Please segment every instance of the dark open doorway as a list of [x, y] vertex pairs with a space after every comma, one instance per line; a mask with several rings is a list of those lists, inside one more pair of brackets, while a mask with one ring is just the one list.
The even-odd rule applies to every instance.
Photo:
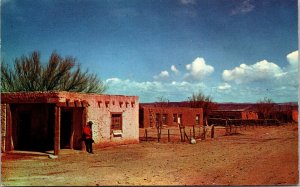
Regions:
[[13, 149], [17, 150], [32, 151], [45, 151], [53, 148], [53, 143], [54, 143], [53, 139], [54, 121], [52, 120], [53, 116], [53, 111], [51, 106], [43, 104], [18, 104], [14, 105], [11, 105], [12, 125], [12, 141]]
[[[55, 106], [47, 104], [11, 104], [10, 109], [12, 118], [12, 132], [11, 130], [12, 137], [11, 142], [12, 146], [12, 150], [33, 151], [40, 151], [42, 152], [51, 150], [54, 148], [55, 118]], [[81, 138], [82, 130], [83, 114], [84, 108], [79, 108], [74, 107], [70, 108], [62, 108], [60, 115], [60, 149], [74, 149], [81, 150], [82, 146]]]
[[60, 140], [60, 148], [71, 148], [70, 141], [71, 141], [71, 137], [72, 119], [73, 118], [72, 111], [70, 110], [62, 110], [61, 113], [61, 126], [60, 131], [61, 129]]
[[17, 140], [15, 142], [15, 149], [20, 150], [29, 150], [33, 149], [33, 145], [31, 141], [31, 130], [32, 132], [31, 125], [31, 115], [30, 111], [23, 111], [19, 113], [19, 114], [16, 125]]

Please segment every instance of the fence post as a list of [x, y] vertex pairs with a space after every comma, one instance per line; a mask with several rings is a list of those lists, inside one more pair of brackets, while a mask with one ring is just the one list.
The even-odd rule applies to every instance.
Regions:
[[203, 138], [205, 141], [206, 137], [206, 126], [203, 126]]
[[214, 125], [212, 125], [211, 134], [211, 138], [214, 138]]
[[160, 130], [158, 126], [157, 128], [157, 137], [159, 143], [160, 141]]
[[228, 136], [228, 122], [226, 118], [225, 123], [226, 136], [227, 134]]
[[146, 143], [148, 139], [147, 130], [148, 129], [145, 129]]
[[179, 125], [180, 134], [181, 142], [183, 142], [182, 134], [182, 130], [180, 124]]
[[183, 128], [183, 140], [185, 143], [185, 136], [186, 132], [185, 134], [185, 128]]
[[193, 125], [193, 137], [195, 140], [195, 125]]

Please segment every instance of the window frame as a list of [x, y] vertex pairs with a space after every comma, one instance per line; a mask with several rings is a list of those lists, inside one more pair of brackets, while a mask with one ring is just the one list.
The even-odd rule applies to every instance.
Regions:
[[197, 126], [198, 125], [200, 124], [200, 114], [196, 114], [195, 121]]
[[[111, 122], [110, 127], [111, 131], [119, 130], [123, 131], [123, 121], [122, 117], [123, 119], [122, 112], [111, 112]], [[118, 116], [120, 119], [120, 127], [118, 128], [113, 128], [114, 122], [115, 121], [113, 121], [115, 116], [113, 115], [120, 115]]]
[[168, 114], [167, 113], [163, 113], [161, 117], [162, 123], [163, 125], [167, 125], [168, 123]]
[[178, 122], [178, 118], [177, 113], [173, 113], [173, 122], [177, 123]]

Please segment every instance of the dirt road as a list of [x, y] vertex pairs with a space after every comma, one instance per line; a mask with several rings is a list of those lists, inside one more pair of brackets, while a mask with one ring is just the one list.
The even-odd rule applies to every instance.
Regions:
[[7, 154], [2, 154], [2, 185], [6, 186], [13, 185], [134, 185], [253, 185], [293, 185], [298, 184], [299, 179], [298, 170], [298, 129], [297, 125], [286, 125], [277, 127], [258, 127], [253, 129], [243, 130], [238, 135], [230, 136], [220, 136], [216, 138], [203, 141], [199, 141], [195, 144], [179, 143], [169, 143], [143, 142], [133, 145], [127, 145], [97, 149], [93, 155], [78, 151], [62, 150], [62, 154], [56, 159], [50, 159], [44, 155], [30, 155], [13, 153]]

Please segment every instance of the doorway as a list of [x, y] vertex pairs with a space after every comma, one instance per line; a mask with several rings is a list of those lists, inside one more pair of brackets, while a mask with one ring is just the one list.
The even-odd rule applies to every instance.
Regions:
[[44, 151], [48, 150], [53, 147], [53, 142], [54, 144], [53, 138], [54, 124], [54, 120], [50, 120], [52, 117], [51, 112], [54, 111], [50, 109], [53, 108], [49, 105], [43, 104], [15, 104], [10, 105], [12, 125], [12, 138], [11, 143], [13, 147], [12, 149], [18, 150], [31, 151]]
[[60, 138], [60, 148], [62, 149], [67, 148], [67, 149], [71, 148], [71, 139], [72, 121], [73, 115], [71, 110], [62, 110], [61, 113], [61, 122], [60, 133], [61, 131]]
[[23, 111], [19, 113], [19, 114], [16, 125], [16, 130], [17, 136], [16, 138], [15, 149], [20, 150], [31, 150], [33, 146], [32, 147], [31, 136], [31, 115], [30, 111]]

